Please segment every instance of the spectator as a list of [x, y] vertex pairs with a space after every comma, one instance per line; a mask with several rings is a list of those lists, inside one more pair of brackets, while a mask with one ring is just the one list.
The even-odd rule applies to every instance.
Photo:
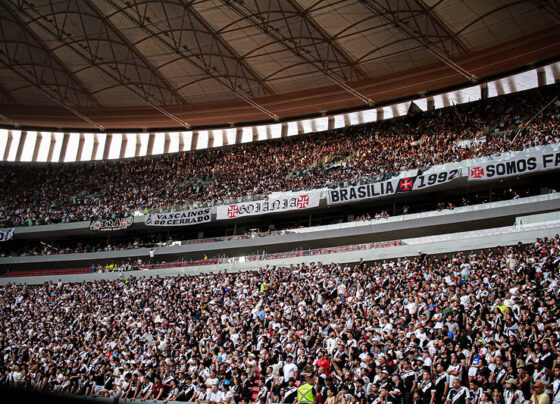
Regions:
[[548, 395], [545, 391], [545, 386], [543, 382], [539, 381], [538, 381], [533, 384], [533, 386], [532, 393], [530, 402], [532, 403], [530, 404], [549, 404], [550, 399]]
[[155, 262], [155, 252], [153, 248], [151, 248], [149, 252], [149, 262], [152, 266]]

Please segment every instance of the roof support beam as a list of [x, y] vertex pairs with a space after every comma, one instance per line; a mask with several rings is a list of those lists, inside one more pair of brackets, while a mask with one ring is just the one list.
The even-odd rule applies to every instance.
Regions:
[[114, 0], [105, 0], [108, 4], [147, 33], [155, 40], [159, 42], [174, 53], [180, 56], [197, 68], [199, 71], [218, 82], [249, 104], [263, 113], [278, 122], [279, 117], [254, 101], [242, 92], [236, 89], [229, 83], [222, 78], [217, 74], [206, 68], [195, 61], [190, 52], [188, 52], [165, 39], [160, 35], [126, 10], [118, 5]]
[[46, 91], [42, 86], [36, 83], [31, 79], [21, 73], [13, 67], [7, 64], [2, 60], [0, 60], [0, 64], [7, 68], [36, 88], [44, 94], [49, 98], [62, 107], [66, 109], [81, 119], [85, 121], [100, 130], [104, 130], [104, 127], [100, 124], [92, 120], [61, 100], [58, 96]]
[[0, 119], [10, 123], [10, 124], [16, 128], [20, 126], [18, 122], [14, 121], [8, 117], [2, 114], [0, 114]]
[[82, 159], [83, 150], [85, 142], [85, 136], [83, 133], [79, 133], [78, 136], [78, 146], [76, 154], [75, 161], [82, 161], [87, 159]]
[[290, 39], [285, 36], [277, 30], [272, 29], [266, 24], [257, 19], [254, 12], [247, 9], [243, 3], [238, 3], [231, 0], [220, 0], [227, 6], [264, 33], [276, 41], [293, 54], [318, 70], [340, 87], [360, 100], [369, 106], [374, 106], [374, 101], [355, 90], [334, 74], [314, 60], [290, 44]]
[[68, 143], [69, 145], [70, 134], [68, 133], [64, 133], [62, 139], [62, 143], [60, 152], [58, 160], [58, 162], [66, 162]]
[[100, 134], [93, 134], [93, 139], [94, 139], [92, 151], [90, 159], [93, 161], [97, 159], [97, 156], [99, 148], [99, 143], [100, 145], [99, 138]]
[[126, 151], [128, 144], [128, 135], [125, 133], [124, 133], [120, 135], [122, 139], [121, 144], [119, 156], [120, 159], [124, 159], [125, 157]]
[[438, 59], [463, 76], [473, 83], [477, 82], [478, 78], [473, 74], [464, 69], [450, 59], [442, 52], [422, 38], [422, 33], [416, 32], [394, 14], [380, 6], [379, 6], [375, 0], [359, 0], [365, 7], [369, 9], [372, 13], [386, 21], [403, 34], [419, 44]]

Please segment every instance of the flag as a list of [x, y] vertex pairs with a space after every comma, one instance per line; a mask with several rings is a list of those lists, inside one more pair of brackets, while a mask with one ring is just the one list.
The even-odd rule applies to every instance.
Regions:
[[423, 111], [415, 102], [411, 102], [407, 114], [408, 117], [413, 118], [414, 118], [420, 115]]

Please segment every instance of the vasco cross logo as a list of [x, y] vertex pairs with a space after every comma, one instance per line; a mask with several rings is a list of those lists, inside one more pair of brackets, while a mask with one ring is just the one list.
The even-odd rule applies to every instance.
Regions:
[[298, 197], [297, 202], [297, 207], [300, 209], [307, 208], [309, 205], [309, 196], [307, 195], [302, 195]]
[[480, 167], [473, 167], [471, 170], [471, 177], [474, 178], [483, 178], [484, 176], [484, 168]]
[[406, 179], [401, 179], [399, 182], [399, 187], [400, 191], [409, 191], [411, 190], [413, 186], [413, 182], [412, 178], [404, 178]]
[[236, 205], [232, 205], [228, 207], [228, 209], [227, 213], [228, 217], [233, 218], [237, 216], [239, 211], [238, 206]]

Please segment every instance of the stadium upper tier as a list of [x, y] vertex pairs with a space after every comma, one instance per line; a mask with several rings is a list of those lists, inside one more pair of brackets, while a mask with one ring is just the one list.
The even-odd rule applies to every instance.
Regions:
[[[558, 87], [550, 86], [525, 92], [425, 113], [414, 118], [406, 117], [319, 134], [300, 136], [285, 139], [130, 160], [41, 166], [4, 163], [0, 174], [2, 210], [0, 226], [29, 225], [83, 220], [89, 217], [122, 212], [170, 207], [195, 202], [221, 201], [232, 198], [290, 190], [316, 188], [345, 183], [365, 183], [387, 178], [394, 174], [411, 169], [423, 169], [441, 163], [458, 161], [541, 145], [559, 141], [558, 118], [559, 106], [553, 102]], [[534, 117], [544, 106], [548, 107], [540, 114]]]

